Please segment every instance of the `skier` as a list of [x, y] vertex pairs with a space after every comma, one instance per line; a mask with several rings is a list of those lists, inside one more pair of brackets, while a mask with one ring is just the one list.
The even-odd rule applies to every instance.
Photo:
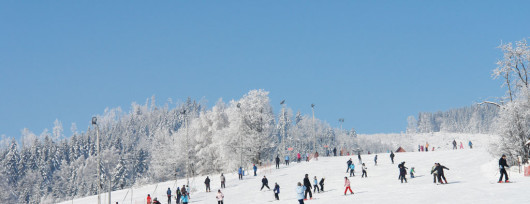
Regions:
[[183, 194], [181, 200], [183, 204], [188, 204], [189, 200], [189, 194], [185, 193], [187, 194]]
[[362, 159], [359, 151], [358, 156], [359, 164], [362, 164]]
[[181, 192], [182, 196], [188, 193], [187, 192], [185, 185], [183, 185], [182, 189], [181, 187]]
[[156, 197], [153, 199], [153, 204], [161, 204]]
[[464, 149], [463, 144], [464, 143], [460, 142], [460, 149]]
[[299, 182], [298, 182], [296, 190], [297, 195], [297, 199], [299, 202], [299, 204], [304, 204], [304, 192], [306, 191], [306, 187], [304, 186]]
[[239, 179], [239, 180], [243, 180], [243, 175], [242, 174], [243, 172], [242, 167], [239, 167], [238, 171]]
[[426, 142], [425, 149], [426, 152], [428, 152], [429, 144], [430, 143]]
[[506, 167], [510, 168], [509, 167], [507, 164], [506, 157], [507, 156], [503, 154], [501, 158], [500, 157], [499, 161], [500, 177], [498, 183], [502, 183], [503, 174], [505, 177], [505, 182], [508, 183], [509, 183], [509, 180], [508, 175], [505, 168]]
[[317, 192], [320, 193], [320, 190], [318, 186], [318, 181], [316, 176], [314, 177], [313, 186], [314, 190], [313, 193]]
[[297, 162], [299, 163], [301, 160], [301, 154], [299, 153], [297, 153]]
[[210, 185], [210, 180], [208, 176], [207, 176], [204, 183], [205, 183], [206, 187], [206, 192], [211, 192]]
[[347, 162], [347, 168], [346, 172], [347, 174], [350, 168], [350, 165], [353, 163], [351, 157]]
[[309, 192], [310, 199], [312, 199], [311, 184], [308, 177], [308, 174], [305, 174], [305, 177], [303, 181], [304, 183], [305, 188], [306, 186], [305, 196], [304, 194], [304, 199], [308, 200], [307, 199], [307, 195]]
[[223, 204], [224, 195], [223, 194], [219, 188], [217, 195], [216, 194], [216, 198], [218, 202], [218, 204]]
[[321, 178], [320, 183], [319, 181], [320, 186], [320, 190], [324, 192], [324, 184], [325, 178], [323, 178], [325, 177]]
[[276, 182], [275, 185], [273, 192], [274, 190], [275, 199], [278, 200], [279, 200], [280, 187]]
[[367, 166], [366, 168], [365, 163], [362, 163], [362, 178], [365, 177], [367, 177], [367, 171], [366, 173]]
[[152, 202], [152, 198], [151, 200], [150, 194], [148, 194], [147, 199], [147, 204], [151, 204]]
[[306, 155], [306, 162], [309, 162], [309, 153], [306, 153], [305, 157]]
[[[437, 167], [433, 170], [437, 171], [437, 178], [439, 183], [444, 184], [444, 181], [443, 183], [444, 180], [446, 185], [447, 183], [447, 181], [444, 174], [444, 169], [445, 169], [449, 170], [450, 169], [444, 166], [439, 163], [437, 163], [436, 166]], [[442, 180], [443, 178], [443, 181]]]
[[453, 140], [452, 145], [453, 143], [453, 150], [457, 149], [457, 144], [456, 140]]
[[399, 180], [400, 178], [401, 182], [402, 184], [404, 179], [406, 184], [407, 182], [406, 176], [407, 170], [408, 168], [404, 166], [405, 164], [405, 162], [402, 162], [402, 163], [398, 165], [398, 167], [400, 171]]
[[355, 168], [355, 166], [353, 162], [352, 162], [350, 166], [350, 177], [355, 176], [355, 173], [354, 175], [355, 172], [354, 173]]
[[289, 165], [289, 157], [287, 154], [285, 157], [285, 163], [288, 167]]
[[333, 150], [334, 156], [337, 156], [337, 151], [336, 146]]
[[394, 159], [395, 155], [392, 150], [390, 156], [392, 163], [393, 165], [394, 163]]
[[317, 152], [316, 151], [314, 156], [316, 161], [318, 161], [318, 159], [319, 153]]
[[349, 190], [351, 194], [354, 194], [350, 186], [350, 182], [348, 178], [346, 176], [345, 179], [345, 183], [344, 187], [345, 185], [345, 190], [344, 194], [345, 196], [348, 190]]
[[254, 176], [257, 176], [257, 166], [254, 164], [253, 163]]
[[167, 192], [168, 200], [168, 204], [171, 204], [171, 191], [169, 187], [168, 188]]
[[437, 171], [435, 171], [436, 167], [437, 167], [437, 163], [434, 163], [434, 165], [431, 170], [431, 174], [433, 174], [434, 179], [433, 183], [436, 183], [437, 179]]
[[276, 169], [279, 169], [280, 159], [278, 154], [275, 160], [276, 164]]
[[226, 188], [225, 185], [225, 175], [224, 177], [223, 172], [220, 177], [221, 183], [221, 188]]
[[413, 178], [415, 178], [414, 174], [415, 172], [415, 168], [413, 167], [411, 167], [410, 173], [410, 177]]
[[176, 204], [179, 204], [180, 202], [181, 195], [182, 195], [179, 187], [177, 187], [176, 194]]
[[470, 140], [468, 144], [470, 148], [471, 149], [472, 149], [472, 145], [473, 145], [471, 141]]
[[375, 166], [377, 166], [377, 158], [378, 156], [376, 154], [374, 158]]
[[260, 191], [265, 187], [267, 187], [270, 191], [270, 187], [268, 185], [268, 179], [264, 176], [262, 180], [262, 186], [260, 190]]

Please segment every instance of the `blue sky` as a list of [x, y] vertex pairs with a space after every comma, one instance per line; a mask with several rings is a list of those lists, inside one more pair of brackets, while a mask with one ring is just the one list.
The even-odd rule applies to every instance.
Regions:
[[92, 115], [101, 114], [106, 107], [121, 107], [127, 111], [133, 101], [143, 103], [154, 94], [160, 106], [169, 98], [180, 102], [189, 97], [206, 100], [211, 107], [220, 97], [226, 101], [239, 98], [253, 88], [268, 90], [276, 112], [282, 99], [295, 111], [311, 114], [310, 104], [315, 103], [317, 117], [326, 120], [333, 126], [338, 126], [337, 118], [345, 118], [344, 128], [355, 128], [361, 133], [397, 132], [405, 130], [407, 116], [423, 111], [438, 111], [470, 105], [477, 101], [502, 96], [504, 91], [500, 86], [501, 82], [491, 79], [491, 71], [502, 54], [496, 48], [502, 41], [510, 42], [530, 37], [529, 2], [473, 1], [279, 1], [177, 1], [166, 2], [116, 1], [109, 2], [87, 1], [1, 1], [0, 9], [0, 134], [17, 138], [24, 127], [38, 134], [45, 128], [52, 129], [55, 118], [62, 121], [68, 136], [71, 122], [75, 122], [80, 130], [88, 128]]

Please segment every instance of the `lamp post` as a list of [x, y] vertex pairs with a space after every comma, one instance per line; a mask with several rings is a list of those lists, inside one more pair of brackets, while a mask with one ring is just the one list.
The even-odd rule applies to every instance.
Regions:
[[316, 105], [312, 104], [311, 105], [313, 116], [313, 133], [314, 145], [314, 149], [313, 149], [316, 153], [316, 143], [317, 139], [316, 141], [315, 126], [315, 117], [314, 106]]
[[185, 111], [187, 110], [182, 110], [182, 112], [181, 112], [184, 116], [184, 120], [186, 127], [186, 179], [187, 185], [189, 188], [189, 162], [189, 131], [188, 116], [188, 112]]
[[[242, 135], [243, 134], [239, 133], [239, 138], [240, 144], [239, 142], [240, 148], [240, 168], [242, 168], [242, 149], [243, 145], [242, 140]], [[237, 107], [238, 109], [241, 116], [241, 104], [239, 103], [238, 102]]]
[[97, 117], [92, 117], [92, 125], [96, 127], [96, 132], [97, 140], [96, 138], [97, 154], [97, 166], [98, 184], [98, 191], [97, 189], [98, 197], [98, 204], [101, 204], [100, 196], [101, 186], [100, 166], [100, 151], [99, 132], [99, 128], [97, 124]]
[[283, 126], [281, 131], [282, 135], [282, 141], [281, 149], [282, 147], [281, 155], [282, 153], [282, 158], [285, 157], [286, 145], [285, 141], [286, 139], [286, 135], [285, 126], [287, 123], [285, 115], [285, 100], [282, 100], [280, 104], [281, 106], [282, 104], [282, 117], [281, 115], [284, 124], [284, 128]]

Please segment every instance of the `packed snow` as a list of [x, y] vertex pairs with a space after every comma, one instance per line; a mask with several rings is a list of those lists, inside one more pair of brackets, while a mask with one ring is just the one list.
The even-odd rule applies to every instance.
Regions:
[[[389, 153], [378, 153], [378, 166], [374, 165], [374, 154], [363, 154], [362, 158], [367, 167], [368, 178], [361, 178], [360, 166], [356, 155], [352, 156], [323, 157], [307, 162], [303, 161], [299, 163], [293, 162], [288, 166], [284, 166], [283, 159], [279, 170], [274, 167], [259, 167], [257, 176], [247, 173], [243, 180], [239, 180], [236, 172], [226, 173], [226, 189], [221, 189], [225, 197], [224, 203], [297, 203], [295, 190], [297, 182], [302, 182], [305, 174], [309, 174], [310, 182], [316, 176], [319, 180], [325, 176], [324, 192], [313, 194], [313, 200], [304, 201], [308, 203], [457, 203], [526, 203], [529, 199], [526, 189], [530, 189], [530, 177], [524, 177], [517, 166], [511, 167], [509, 171], [511, 183], [497, 183], [499, 175], [497, 162], [500, 156], [493, 156], [487, 152], [488, 141], [495, 137], [486, 135], [452, 135], [442, 139], [438, 136], [426, 135], [415, 138], [418, 143], [425, 140], [438, 138], [429, 143], [439, 149], [423, 153], [409, 147], [405, 153], [396, 153], [395, 164], [390, 163]], [[147, 194], [151, 194], [152, 198], [157, 198], [162, 203], [167, 203], [166, 191], [169, 186], [174, 194], [177, 185], [181, 187], [187, 180], [179, 179], [156, 184], [134, 187], [133, 192], [129, 189], [112, 192], [112, 203], [129, 204], [132, 196], [132, 203], [145, 204]], [[220, 175], [210, 175], [212, 191], [206, 194], [204, 183], [206, 175], [190, 179], [190, 185], [193, 189], [190, 203], [216, 203], [216, 194], [220, 186]], [[430, 173], [435, 161], [451, 169], [444, 172], [449, 184], [442, 185], [433, 183], [433, 177]], [[355, 177], [349, 177], [354, 195], [344, 195], [344, 177], [349, 175], [346, 172], [346, 162], [351, 157], [356, 166]], [[405, 166], [409, 168], [415, 167], [416, 177], [412, 178], [407, 174], [408, 183], [401, 183], [398, 179], [399, 171], [397, 166], [402, 161], [406, 162]], [[266, 188], [260, 192], [262, 176], [268, 177], [271, 190], [276, 182], [280, 185], [280, 201], [275, 201], [273, 191]], [[63, 202], [65, 204], [69, 203], [90, 204], [97, 203], [97, 195]], [[465, 149], [452, 150], [448, 145], [454, 138], [464, 143]], [[108, 193], [101, 194], [102, 203], [108, 203]], [[470, 150], [467, 145], [468, 139], [474, 140], [474, 148]], [[374, 136], [375, 139], [380, 139], [384, 136]], [[400, 141], [399, 137], [388, 137]], [[175, 203], [174, 196], [171, 203]]]

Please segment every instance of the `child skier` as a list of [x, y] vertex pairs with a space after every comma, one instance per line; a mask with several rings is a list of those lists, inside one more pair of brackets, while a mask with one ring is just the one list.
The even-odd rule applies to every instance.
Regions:
[[275, 199], [278, 200], [279, 200], [280, 187], [276, 182], [275, 185], [274, 189]]
[[351, 191], [350, 182], [349, 180], [346, 176], [345, 178], [345, 183], [344, 187], [345, 185], [345, 190], [344, 194], [345, 196], [348, 190], [349, 190], [351, 194], [354, 194], [352, 190]]
[[410, 177], [413, 178], [415, 178], [414, 174], [415, 172], [415, 168], [413, 167], [411, 167], [410, 173]]
[[321, 179], [319, 183], [321, 188], [319, 189], [322, 191], [324, 191], [324, 182], [325, 178], [324, 177], [322, 178]]
[[365, 177], [367, 177], [367, 171], [366, 173], [367, 166], [366, 168], [365, 163], [362, 163], [362, 178]]
[[355, 176], [354, 172], [355, 168], [355, 167], [354, 163], [351, 163], [350, 168], [350, 177]]
[[313, 184], [314, 192], [313, 193], [317, 192], [317, 190], [319, 194], [320, 192], [320, 190], [318, 186], [318, 181], [316, 175], [314, 178]]

